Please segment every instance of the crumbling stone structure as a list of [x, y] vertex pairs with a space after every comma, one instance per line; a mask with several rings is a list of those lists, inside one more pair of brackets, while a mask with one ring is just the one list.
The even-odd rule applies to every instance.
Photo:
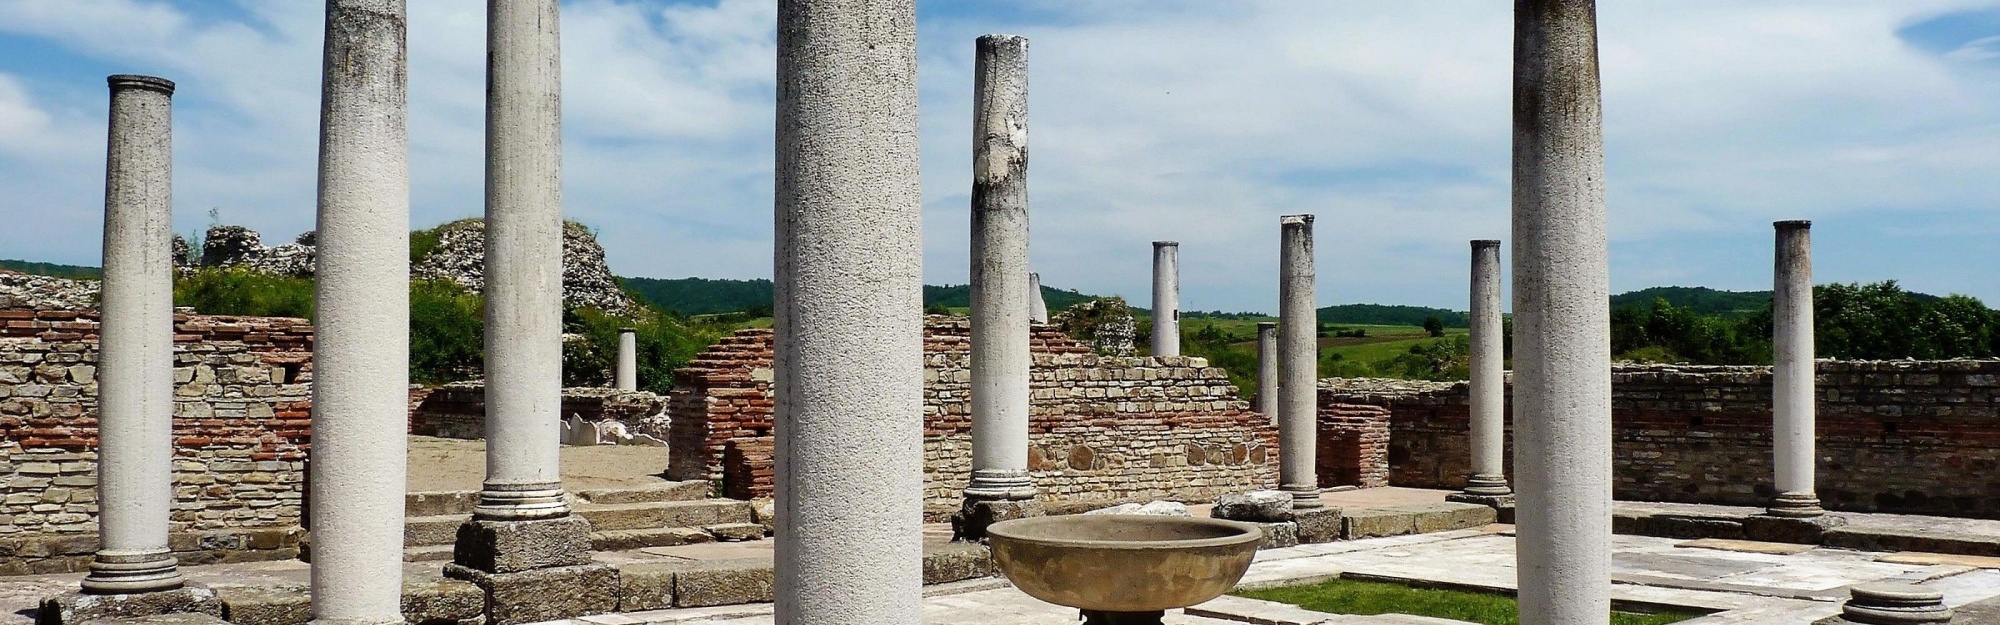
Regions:
[[[170, 545], [183, 564], [287, 558], [296, 555], [302, 507], [305, 461], [309, 438], [312, 328], [302, 319], [205, 316], [180, 313], [175, 318], [174, 496]], [[49, 310], [0, 308], [0, 483], [7, 484], [0, 515], [0, 575], [83, 571], [97, 546], [97, 312], [89, 310]]]
[[[1274, 487], [1278, 459], [1275, 427], [1240, 398], [1224, 372], [1199, 358], [1100, 357], [1089, 347], [1047, 326], [1036, 326], [1032, 339], [1029, 470], [1042, 500], [1055, 510], [1155, 499], [1207, 502], [1222, 494]], [[751, 329], [726, 338], [675, 373], [676, 388], [670, 399], [670, 479], [721, 479], [725, 495], [741, 498], [768, 496], [770, 489], [769, 439], [772, 425], [770, 330]], [[963, 318], [929, 317], [925, 334], [925, 517], [938, 521], [958, 510], [970, 472], [970, 326]]]
[[[413, 393], [410, 421], [411, 434], [460, 439], [479, 439], [485, 437], [485, 385], [483, 381], [468, 381], [423, 390], [420, 398]], [[649, 434], [664, 439], [667, 434], [666, 409], [668, 398], [648, 392], [589, 387], [563, 388], [561, 414], [563, 418], [578, 417], [588, 422], [616, 421], [626, 426], [627, 431], [637, 434]]]
[[[1982, 480], [1939, 479], [1948, 475], [1983, 475], [2000, 468], [2000, 360], [1948, 361], [1821, 361], [1817, 363], [1817, 491], [1823, 505], [1832, 510], [2000, 518], [2000, 500]], [[1773, 495], [1771, 377], [1768, 367], [1742, 367], [1626, 364], [1613, 368], [1614, 488], [1617, 499], [1764, 507]], [[1463, 383], [1327, 379], [1322, 399], [1337, 404], [1378, 406], [1390, 411], [1390, 483], [1401, 487], [1458, 488], [1467, 472], [1467, 394]]]

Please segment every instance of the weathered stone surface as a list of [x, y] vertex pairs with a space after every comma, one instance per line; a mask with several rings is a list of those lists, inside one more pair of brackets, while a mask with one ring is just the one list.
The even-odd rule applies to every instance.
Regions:
[[1215, 518], [1251, 522], [1277, 522], [1290, 521], [1293, 513], [1293, 496], [1285, 492], [1273, 490], [1259, 490], [1247, 492], [1226, 494], [1219, 498], [1211, 511], [1211, 516]]
[[454, 563], [489, 573], [511, 573], [544, 568], [589, 564], [591, 550], [590, 523], [578, 515], [558, 518], [520, 521], [502, 521], [470, 520], [460, 526], [454, 550]]
[[989, 549], [982, 544], [967, 542], [928, 543], [924, 546], [923, 567], [923, 583], [928, 585], [945, 583], [995, 575], [995, 571]]
[[732, 542], [762, 539], [765, 535], [765, 526], [754, 523], [729, 523], [705, 526], [701, 529], [712, 536], [715, 540], [725, 542]]
[[1741, 521], [1746, 540], [1806, 544], [1818, 544], [1822, 542], [1823, 535], [1828, 529], [1846, 525], [1845, 519], [1830, 515], [1805, 518], [1779, 517], [1759, 514], [1746, 517]]
[[1852, 525], [1827, 529], [1821, 534], [1821, 543], [1826, 546], [1869, 551], [1911, 551], [1980, 556], [2000, 556], [2000, 536], [1967, 534], [1950, 532], [1926, 531], [1902, 528], [1857, 527]]
[[1341, 538], [1349, 540], [1365, 538], [1394, 536], [1410, 534], [1416, 531], [1416, 512], [1395, 508], [1380, 508], [1347, 511], [1343, 514]]
[[618, 611], [629, 612], [670, 608], [674, 606], [674, 574], [686, 565], [680, 562], [645, 561], [618, 565], [620, 586]]
[[611, 612], [618, 608], [619, 570], [610, 566], [598, 564], [545, 568], [513, 573], [489, 573], [454, 564], [446, 564], [444, 570], [446, 577], [472, 582], [485, 592], [486, 625], [512, 625]]
[[1254, 523], [1264, 530], [1264, 540], [1259, 544], [1259, 549], [1268, 549], [1290, 547], [1299, 545], [1298, 526], [1292, 522], [1287, 521], [1283, 522], [1260, 522]]
[[234, 625], [304, 625], [311, 620], [310, 590], [306, 585], [289, 585], [285, 586], [269, 586], [229, 587], [216, 590], [223, 605], [221, 617]]
[[1483, 505], [1447, 502], [1416, 506], [1415, 528], [1417, 533], [1426, 533], [1471, 528], [1491, 524], [1497, 522], [1496, 509]]
[[[401, 609], [406, 622], [415, 625], [475, 625], [483, 619], [485, 593], [475, 584], [459, 580], [433, 579], [408, 579], [404, 582]], [[224, 587], [216, 591], [222, 603], [222, 619], [235, 625], [307, 625], [311, 620], [310, 589], [304, 585]]]
[[776, 511], [775, 500], [767, 498], [761, 498], [752, 501], [752, 509], [753, 521], [764, 526], [766, 535], [775, 535]]
[[196, 613], [174, 613], [159, 615], [95, 619], [81, 622], [93, 625], [221, 625], [226, 622], [212, 615]]
[[1098, 515], [1147, 515], [1170, 516], [1193, 516], [1186, 505], [1177, 502], [1165, 501], [1153, 501], [1145, 503], [1127, 503], [1089, 511], [1083, 514]]
[[37, 625], [69, 625], [101, 619], [124, 619], [180, 613], [202, 614], [217, 617], [221, 615], [222, 605], [215, 592], [205, 587], [190, 585], [180, 589], [123, 595], [95, 595], [72, 592], [44, 599], [36, 616]]
[[479, 625], [483, 619], [486, 598], [484, 593], [478, 585], [466, 581], [447, 579], [430, 580], [406, 580], [403, 587], [401, 610], [407, 622], [413, 625]]
[[1296, 526], [1298, 542], [1304, 544], [1332, 542], [1341, 538], [1342, 528], [1342, 509], [1326, 507], [1317, 509], [1301, 510], [1293, 510], [1291, 519]]
[[[1745, 539], [1742, 517], [1729, 517], [1666, 513], [1625, 509], [1615, 509], [1613, 519], [1613, 533], [1671, 538], [1697, 539], [1704, 538], [1735, 539]], [[1503, 517], [1502, 522], [1512, 521]]]
[[1045, 506], [1038, 500], [976, 500], [967, 502], [960, 512], [952, 517], [954, 540], [976, 541], [985, 539], [987, 527], [995, 523], [1009, 520], [1042, 516], [1046, 514]]
[[676, 607], [700, 607], [772, 601], [774, 573], [772, 560], [759, 558], [698, 561], [684, 566], [674, 573], [674, 594]]
[[1096, 353], [1104, 356], [1127, 357], [1136, 355], [1135, 342], [1137, 326], [1129, 306], [1122, 298], [1112, 297], [1079, 303], [1055, 313], [1049, 322], [1071, 337], [1090, 345]]
[[[568, 308], [595, 308], [616, 314], [627, 313], [635, 304], [623, 291], [605, 262], [603, 249], [591, 232], [579, 223], [565, 223], [563, 238], [563, 283], [564, 305]], [[442, 225], [435, 229], [438, 245], [411, 266], [413, 279], [446, 279], [476, 293], [483, 289], [485, 229], [483, 219], [466, 219]]]

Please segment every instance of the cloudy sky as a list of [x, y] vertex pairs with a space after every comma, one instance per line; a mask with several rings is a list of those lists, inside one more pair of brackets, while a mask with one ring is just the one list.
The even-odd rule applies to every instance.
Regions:
[[[1147, 300], [1150, 240], [1181, 240], [1184, 308], [1274, 311], [1278, 215], [1317, 213], [1321, 301], [1464, 306], [1467, 239], [1505, 237], [1508, 217], [1510, 3], [1502, 1], [921, 0], [919, 4], [927, 282], [966, 280], [973, 38], [998, 31], [1031, 38], [1033, 261], [1048, 285]], [[1622, 0], [1600, 3], [1614, 290], [1678, 284], [1734, 289], [1769, 288], [1771, 220], [1813, 218], [1820, 282], [1898, 279], [1917, 290], [2000, 297], [2000, 0]], [[0, 257], [95, 265], [99, 254], [107, 74], [147, 72], [176, 80], [176, 230], [189, 234], [219, 220], [255, 228], [273, 245], [312, 227], [323, 2], [311, 0], [0, 0]], [[770, 0], [576, 0], [563, 3], [566, 212], [599, 230], [615, 272], [639, 277], [769, 277], [775, 3]], [[483, 3], [415, 0], [409, 16], [413, 227], [479, 214], [482, 202]]]

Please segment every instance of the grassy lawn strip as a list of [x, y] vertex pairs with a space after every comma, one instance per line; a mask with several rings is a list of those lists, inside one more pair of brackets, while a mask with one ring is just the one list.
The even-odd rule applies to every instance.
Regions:
[[[1460, 620], [1489, 625], [1518, 625], [1516, 600], [1508, 595], [1457, 590], [1415, 588], [1398, 583], [1342, 579], [1315, 584], [1235, 593], [1240, 596], [1295, 605], [1315, 611], [1338, 614], [1369, 615], [1396, 613]], [[1637, 613], [1613, 611], [1610, 618], [1613, 625], [1658, 625], [1678, 622], [1702, 615], [1694, 613]]]

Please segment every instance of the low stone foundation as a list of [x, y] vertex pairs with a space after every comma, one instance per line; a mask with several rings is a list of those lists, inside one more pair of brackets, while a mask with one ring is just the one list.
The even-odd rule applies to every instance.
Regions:
[[[449, 384], [412, 394], [410, 433], [418, 435], [470, 440], [484, 438], [485, 416], [484, 381], [473, 381]], [[565, 420], [575, 416], [592, 423], [607, 420], [621, 422], [634, 434], [647, 434], [664, 439], [666, 435], [665, 413], [667, 398], [647, 392], [591, 387], [563, 388], [561, 415]]]

